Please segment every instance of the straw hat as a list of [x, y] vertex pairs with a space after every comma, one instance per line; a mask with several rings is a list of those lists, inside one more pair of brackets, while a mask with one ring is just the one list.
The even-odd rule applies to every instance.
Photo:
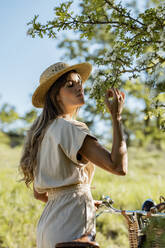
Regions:
[[86, 62], [87, 63], [82, 63], [73, 65], [71, 66], [67, 64], [62, 62], [58, 62], [50, 66], [41, 74], [40, 79], [40, 84], [35, 91], [32, 97], [32, 104], [36, 107], [41, 108], [44, 106], [45, 96], [50, 87], [55, 83], [55, 81], [65, 73], [72, 70], [76, 70], [80, 75], [83, 83], [87, 80], [90, 74], [92, 69], [92, 65]]

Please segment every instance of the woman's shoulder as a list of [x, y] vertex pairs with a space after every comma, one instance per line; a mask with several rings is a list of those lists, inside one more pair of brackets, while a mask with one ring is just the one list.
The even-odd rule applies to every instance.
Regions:
[[84, 127], [84, 128], [88, 129], [87, 125], [83, 122], [75, 120], [69, 120], [69, 121], [72, 125]]
[[82, 122], [76, 120], [72, 120], [68, 119], [70, 120], [63, 118], [56, 118], [50, 125], [47, 131], [47, 134], [51, 134], [55, 132], [56, 134], [59, 133], [59, 134], [63, 131], [65, 130], [63, 129], [68, 129], [69, 132], [69, 129], [79, 128], [80, 129], [85, 130], [83, 129], [88, 130], [88, 128], [86, 124]]
[[88, 129], [87, 125], [83, 122], [72, 119], [67, 119], [63, 118], [59, 117], [61, 118], [57, 118], [52, 122], [51, 127], [54, 128], [66, 126], [74, 126], [72, 125], [77, 126], [81, 126]]

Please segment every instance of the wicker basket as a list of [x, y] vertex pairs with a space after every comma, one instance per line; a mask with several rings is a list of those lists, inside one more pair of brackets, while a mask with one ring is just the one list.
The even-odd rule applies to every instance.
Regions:
[[153, 217], [152, 219], [151, 217], [149, 223], [143, 231], [146, 237], [146, 241], [144, 243], [143, 247], [146, 248], [165, 248], [165, 219], [163, 218], [157, 217]]
[[128, 216], [124, 214], [125, 217], [127, 221], [128, 226], [128, 230], [129, 238], [130, 248], [165, 248], [165, 220], [164, 218], [156, 217], [150, 217], [147, 221], [144, 229], [142, 230], [140, 230], [138, 220], [136, 215], [132, 216]]

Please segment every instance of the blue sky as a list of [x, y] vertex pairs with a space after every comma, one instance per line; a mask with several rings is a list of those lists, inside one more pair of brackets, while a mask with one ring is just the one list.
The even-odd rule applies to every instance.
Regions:
[[0, 25], [1, 35], [0, 44], [1, 42], [0, 51], [0, 73], [1, 77], [0, 82], [0, 102], [1, 104], [5, 102], [15, 106], [18, 113], [22, 114], [31, 109], [32, 107], [30, 95], [38, 85], [39, 77], [43, 70], [48, 66], [59, 61], [62, 51], [57, 49], [57, 41], [46, 38], [42, 39], [38, 38], [33, 39], [27, 36], [26, 33], [28, 28], [27, 23], [32, 19], [35, 14], [39, 14], [42, 22], [47, 20], [53, 16], [53, 8], [62, 1], [47, 0], [49, 1], [41, 0], [30, 0], [26, 1], [16, 0], [12, 1], [6, 0], [1, 0], [0, 7]]
[[[59, 62], [64, 50], [60, 49], [57, 49], [57, 44], [58, 40], [54, 40], [46, 38], [41, 39], [37, 37], [33, 39], [25, 34], [28, 28], [27, 23], [33, 18], [35, 14], [39, 14], [39, 21], [44, 22], [53, 17], [53, 8], [66, 0], [30, 0], [26, 1], [16, 0], [11, 1], [7, 0], [1, 0], [0, 7], [0, 37], [1, 35], [0, 44], [1, 42], [0, 51], [0, 76], [1, 74], [0, 83], [0, 105], [6, 102], [16, 107], [16, 111], [21, 115], [22, 115], [33, 107], [31, 101], [31, 95], [39, 84], [39, 77], [45, 68], [54, 63]], [[58, 39], [60, 39], [62, 34], [58, 34]], [[75, 3], [79, 3], [75, 0], [74, 3], [74, 10], [75, 8]], [[135, 102], [131, 102], [132, 107]], [[75, 63], [71, 60], [70, 64]], [[75, 35], [69, 31], [72, 36]]]

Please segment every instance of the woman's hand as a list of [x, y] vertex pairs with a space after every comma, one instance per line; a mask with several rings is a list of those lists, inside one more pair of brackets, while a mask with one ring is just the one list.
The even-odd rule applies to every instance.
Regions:
[[[120, 118], [120, 116], [122, 112], [125, 99], [125, 95], [124, 92], [121, 92], [117, 89], [114, 88], [107, 90], [105, 97], [105, 103], [109, 110], [113, 118], [114, 117]], [[109, 99], [110, 98], [112, 99]]]
[[100, 200], [94, 200], [95, 210], [97, 210], [102, 203], [102, 201]]
[[46, 203], [48, 200], [48, 193], [47, 192], [45, 193], [38, 193], [35, 189], [33, 184], [33, 192], [34, 198], [41, 201]]

